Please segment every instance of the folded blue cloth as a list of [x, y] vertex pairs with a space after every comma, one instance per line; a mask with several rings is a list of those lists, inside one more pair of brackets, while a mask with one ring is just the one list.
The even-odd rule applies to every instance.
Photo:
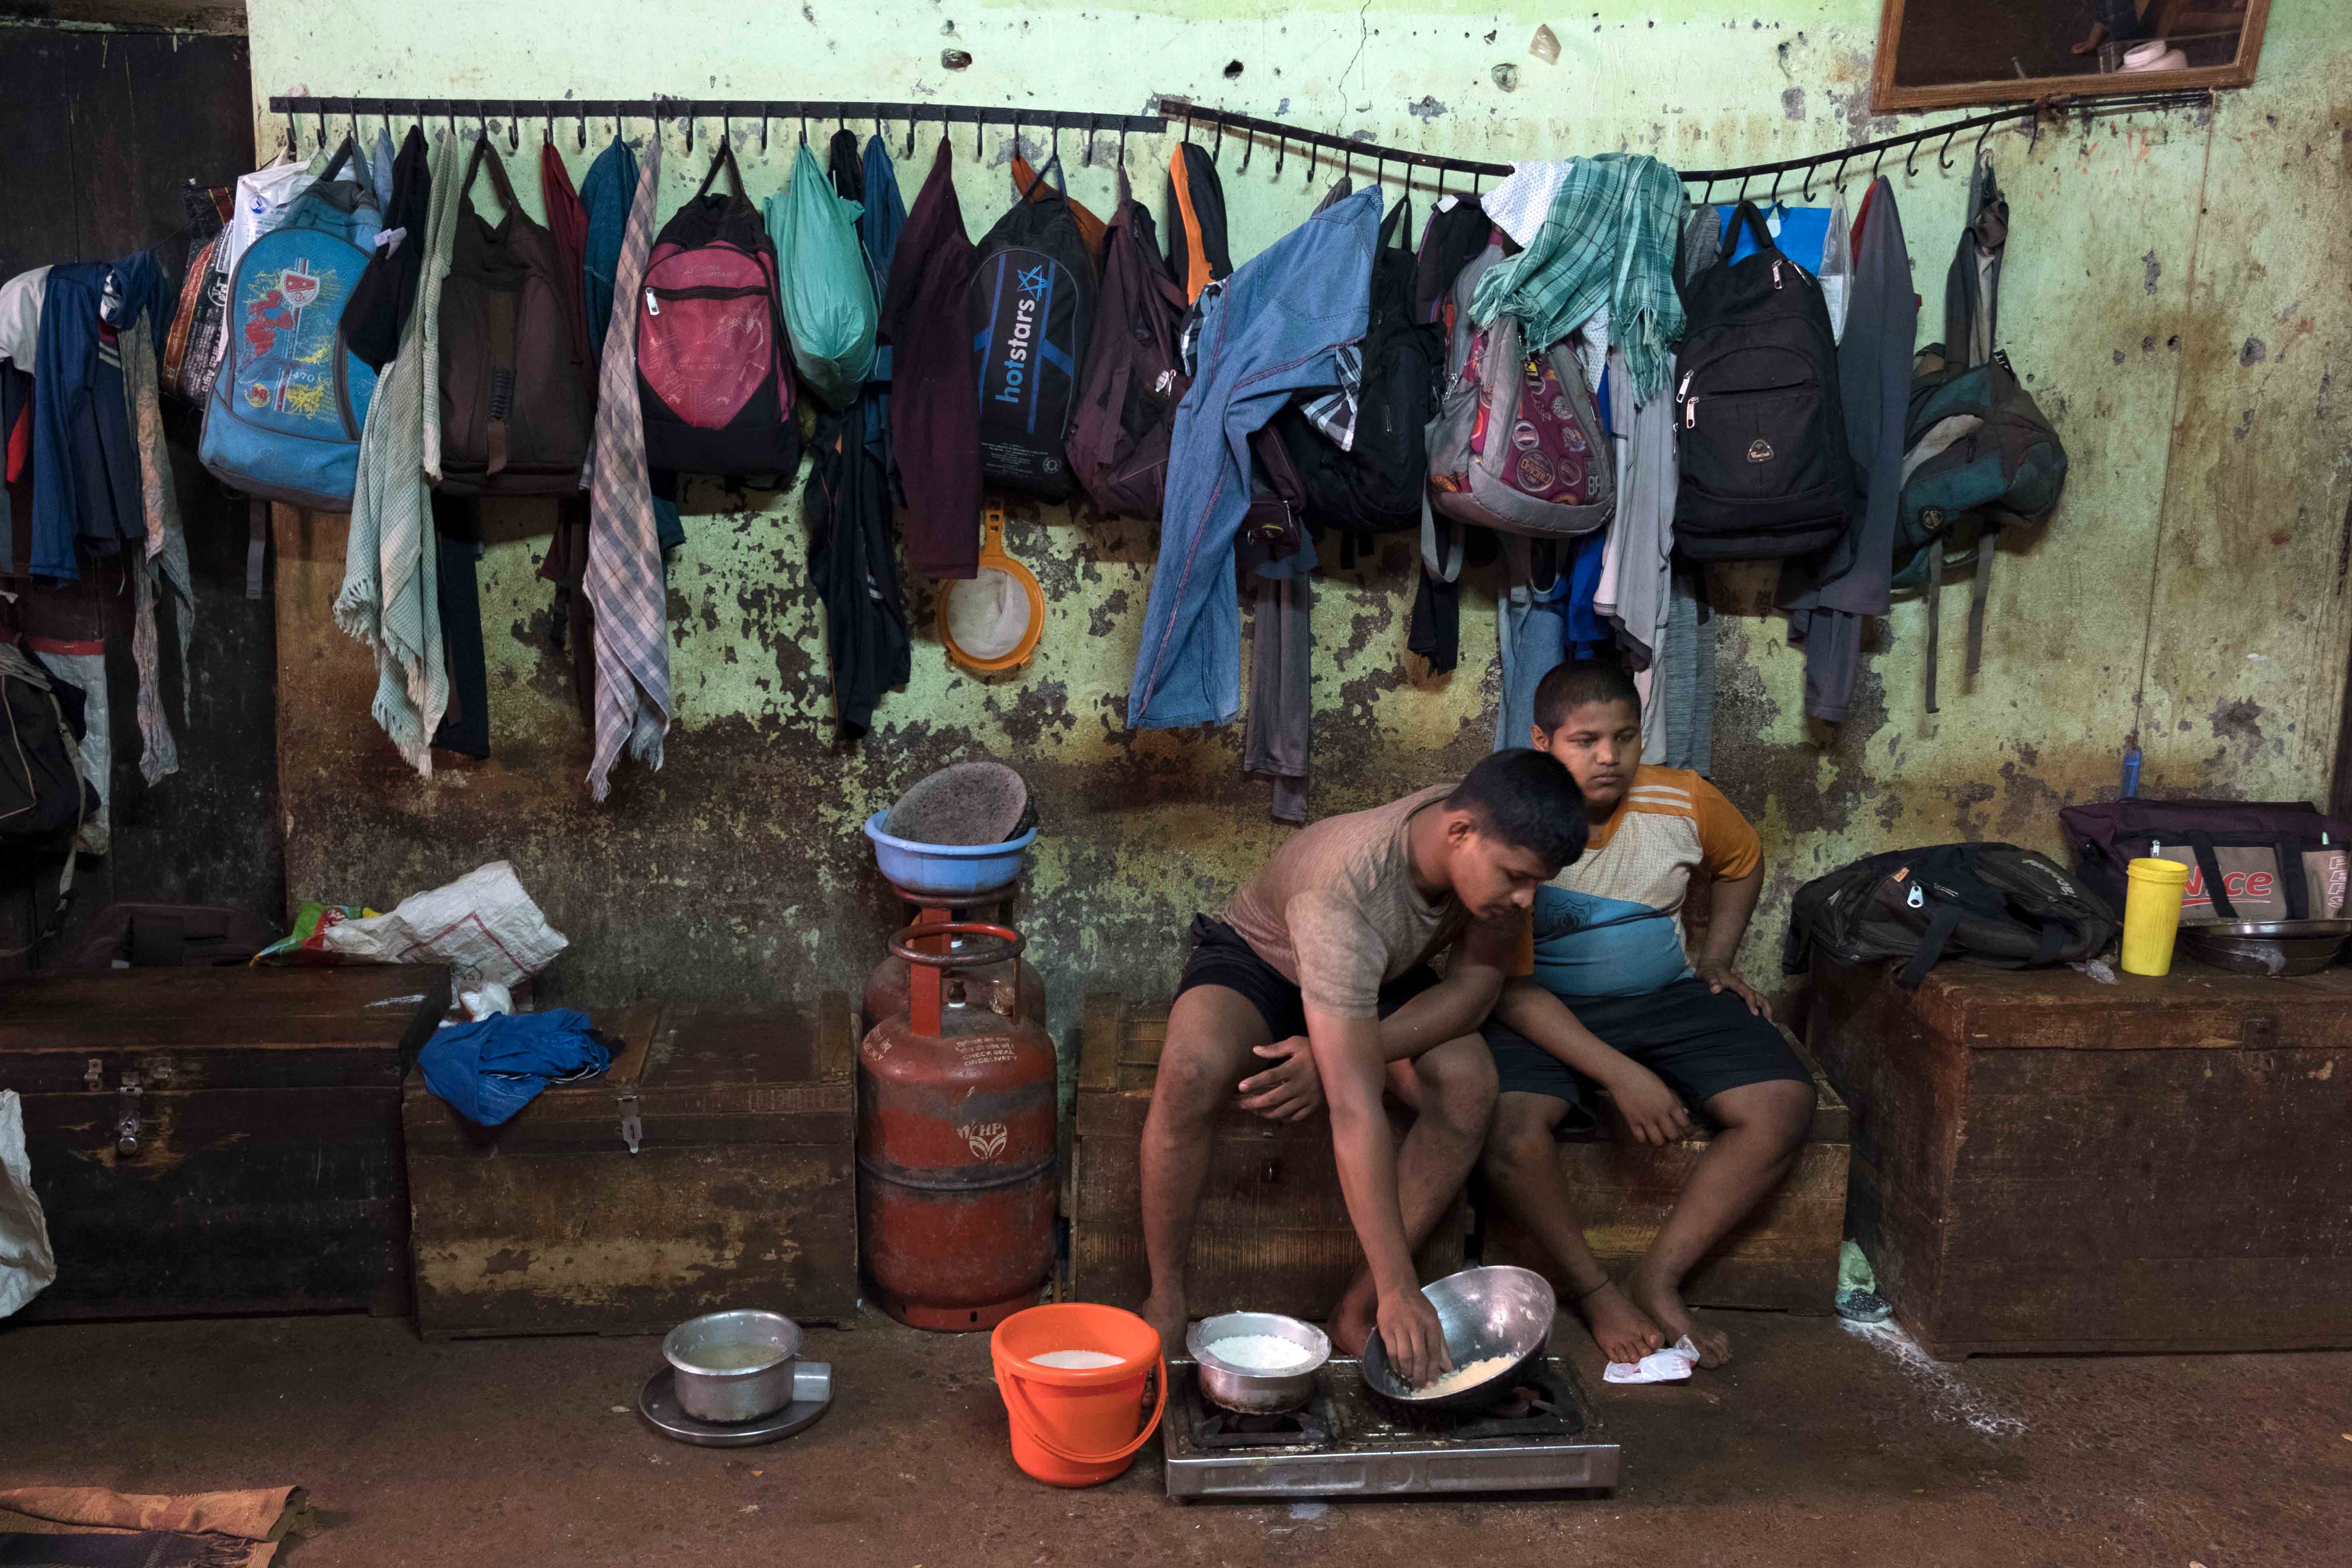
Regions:
[[542, 1013], [493, 1016], [485, 1020], [440, 1029], [418, 1055], [426, 1087], [468, 1120], [485, 1127], [503, 1124], [551, 1084], [600, 1074], [611, 1065], [611, 1051], [590, 1034], [590, 1018], [577, 1010], [556, 1009]]

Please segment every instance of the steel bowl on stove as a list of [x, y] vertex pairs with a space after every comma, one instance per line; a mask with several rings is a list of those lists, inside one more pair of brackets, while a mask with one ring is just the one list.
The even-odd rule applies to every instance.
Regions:
[[1457, 1368], [1498, 1356], [1509, 1356], [1509, 1363], [1482, 1382], [1441, 1396], [1419, 1398], [1390, 1370], [1377, 1329], [1368, 1339], [1360, 1361], [1366, 1387], [1380, 1397], [1415, 1412], [1467, 1412], [1495, 1403], [1509, 1393], [1528, 1364], [1543, 1354], [1557, 1308], [1556, 1293], [1544, 1277], [1521, 1268], [1496, 1266], [1466, 1269], [1425, 1286], [1422, 1293], [1437, 1311], [1449, 1355]]
[[[1199, 1390], [1205, 1398], [1225, 1409], [1253, 1415], [1283, 1414], [1304, 1406], [1313, 1395], [1316, 1375], [1331, 1356], [1330, 1342], [1322, 1331], [1304, 1321], [1279, 1314], [1241, 1311], [1200, 1320], [1188, 1330], [1186, 1346], [1196, 1363]], [[1207, 1347], [1226, 1338], [1259, 1335], [1273, 1337], [1299, 1347], [1309, 1358], [1297, 1365], [1275, 1372], [1242, 1366], [1219, 1359]]]

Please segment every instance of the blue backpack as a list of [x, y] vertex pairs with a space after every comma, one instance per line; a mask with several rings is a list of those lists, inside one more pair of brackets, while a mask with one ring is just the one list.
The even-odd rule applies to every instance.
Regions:
[[206, 409], [200, 447], [202, 463], [221, 483], [248, 495], [320, 510], [348, 510], [352, 505], [358, 447], [377, 373], [347, 348], [340, 331], [344, 307], [368, 262], [381, 215], [362, 184], [336, 178], [355, 150], [348, 138], [322, 175], [289, 207], [281, 225], [250, 243], [235, 266], [227, 303], [226, 343]]

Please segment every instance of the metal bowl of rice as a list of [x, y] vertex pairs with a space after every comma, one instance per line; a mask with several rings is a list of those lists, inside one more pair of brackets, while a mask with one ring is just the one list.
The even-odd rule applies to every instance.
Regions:
[[1496, 1402], [1508, 1394], [1527, 1367], [1543, 1355], [1557, 1307], [1556, 1292], [1543, 1277], [1522, 1268], [1494, 1266], [1463, 1270], [1424, 1287], [1422, 1292], [1436, 1310], [1455, 1373], [1419, 1389], [1403, 1384], [1388, 1364], [1378, 1330], [1369, 1338], [1360, 1359], [1363, 1382], [1373, 1394], [1413, 1412], [1465, 1413]]
[[1325, 1333], [1312, 1324], [1276, 1313], [1231, 1312], [1202, 1320], [1190, 1326], [1185, 1343], [1196, 1364], [1199, 1388], [1205, 1398], [1221, 1407], [1245, 1414], [1276, 1414], [1299, 1409], [1312, 1398], [1317, 1373], [1329, 1358], [1332, 1345]]

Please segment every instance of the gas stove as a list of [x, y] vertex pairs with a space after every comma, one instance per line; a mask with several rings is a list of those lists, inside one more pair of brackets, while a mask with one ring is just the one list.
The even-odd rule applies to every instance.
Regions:
[[1535, 1364], [1504, 1405], [1458, 1417], [1433, 1414], [1415, 1418], [1391, 1413], [1365, 1390], [1358, 1362], [1334, 1359], [1320, 1371], [1314, 1398], [1301, 1411], [1272, 1416], [1237, 1415], [1208, 1403], [1200, 1394], [1192, 1363], [1171, 1363], [1170, 1393], [1161, 1431], [1167, 1492], [1172, 1498], [1342, 1497], [1603, 1489], [1618, 1481], [1621, 1451], [1606, 1437], [1570, 1369], [1549, 1359]]

